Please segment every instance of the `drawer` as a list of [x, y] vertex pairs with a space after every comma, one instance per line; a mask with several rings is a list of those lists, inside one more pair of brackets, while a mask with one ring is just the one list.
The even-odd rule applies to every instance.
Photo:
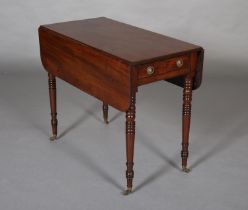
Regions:
[[174, 58], [169, 59], [160, 61], [157, 61], [152, 63], [141, 65], [137, 67], [138, 71], [138, 83], [140, 84], [144, 84], [149, 83], [155, 81], [171, 78], [186, 74], [190, 71], [190, 56], [186, 55], [187, 56], [181, 56]]

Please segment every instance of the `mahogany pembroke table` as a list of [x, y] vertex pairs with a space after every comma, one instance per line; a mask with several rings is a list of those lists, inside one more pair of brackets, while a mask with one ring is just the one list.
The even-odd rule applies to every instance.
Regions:
[[133, 164], [135, 132], [135, 100], [138, 87], [142, 85], [158, 81], [164, 80], [177, 85], [183, 88], [182, 137], [182, 149], [181, 153], [182, 163], [182, 171], [188, 172], [187, 164], [189, 135], [191, 112], [192, 91], [200, 86], [202, 78], [203, 55], [205, 51], [201, 47], [159, 34], [109, 19], [104, 17], [39, 26], [40, 53], [42, 64], [48, 73], [51, 114], [52, 135], [51, 140], [55, 140], [57, 136], [56, 88], [56, 76], [85, 92], [95, 97], [103, 102], [103, 117], [105, 122], [108, 123], [108, 105], [126, 113], [126, 153], [127, 159], [126, 166], [127, 190], [125, 191], [126, 195], [132, 191], [132, 182], [134, 175]]

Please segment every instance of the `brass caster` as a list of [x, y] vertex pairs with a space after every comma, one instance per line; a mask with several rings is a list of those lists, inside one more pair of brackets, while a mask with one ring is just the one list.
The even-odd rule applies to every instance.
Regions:
[[130, 195], [128, 194], [132, 193], [132, 188], [130, 188], [128, 187], [123, 193], [123, 195]]
[[183, 168], [182, 166], [182, 171], [186, 173], [189, 173], [190, 171], [190, 169], [184, 166]]
[[107, 124], [110, 122], [106, 119], [104, 119], [104, 123]]
[[57, 139], [57, 135], [53, 135], [50, 137], [50, 141], [53, 141]]

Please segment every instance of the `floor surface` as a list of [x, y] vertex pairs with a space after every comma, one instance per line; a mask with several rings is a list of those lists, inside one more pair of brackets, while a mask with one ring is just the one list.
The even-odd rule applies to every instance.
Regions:
[[50, 133], [50, 115], [47, 85], [47, 75], [38, 64], [32, 66], [36, 71], [25, 71], [13, 72], [3, 71], [0, 75], [0, 209], [9, 210], [42, 210], [46, 209], [61, 210], [93, 210], [102, 209], [107, 210], [126, 209], [145, 210], [163, 210], [167, 209], [174, 210], [182, 209], [187, 210], [248, 210], [248, 204], [248, 114], [247, 110], [248, 104], [247, 92], [248, 88], [246, 77], [229, 75], [223, 76], [206, 74], [203, 85], [193, 95], [193, 99], [189, 165], [192, 170], [188, 175], [180, 172], [181, 125], [182, 89], [165, 82], [160, 82], [140, 87], [137, 97], [137, 126], [135, 148], [135, 164], [134, 193], [125, 197], [121, 193], [126, 185], [125, 172], [125, 115], [112, 108], [109, 109], [110, 125], [105, 125], [102, 119], [101, 102], [60, 80], [57, 81], [58, 99], [59, 138], [54, 144], [48, 140]]

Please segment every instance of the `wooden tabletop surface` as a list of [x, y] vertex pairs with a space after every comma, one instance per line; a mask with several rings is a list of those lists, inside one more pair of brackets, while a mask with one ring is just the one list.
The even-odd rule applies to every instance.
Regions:
[[42, 27], [46, 28], [77, 41], [83, 44], [91, 47], [118, 58], [128, 63], [135, 64], [139, 64], [166, 57], [174, 56], [182, 53], [189, 52], [193, 50], [197, 50], [201, 47], [169, 37], [156, 33], [126, 24], [104, 17], [82, 20], [43, 25]]

